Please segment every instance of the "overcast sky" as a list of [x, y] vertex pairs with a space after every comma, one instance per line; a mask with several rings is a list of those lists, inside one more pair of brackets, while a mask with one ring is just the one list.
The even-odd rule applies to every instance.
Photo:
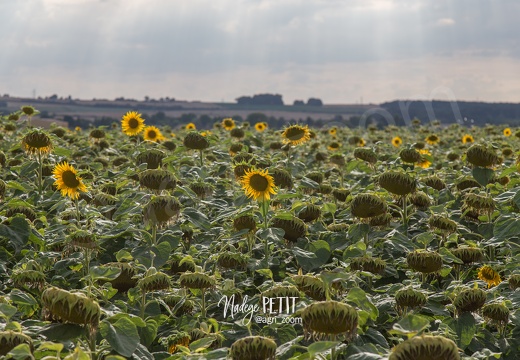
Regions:
[[36, 90], [36, 96], [56, 95], [77, 98], [113, 98], [121, 96], [141, 99], [145, 96], [208, 101], [231, 101], [240, 96], [267, 92], [282, 94], [285, 103], [317, 96], [327, 103], [377, 103], [397, 99], [447, 99], [520, 102], [520, 1], [514, 0], [0, 0], [0, 94], [30, 97]]

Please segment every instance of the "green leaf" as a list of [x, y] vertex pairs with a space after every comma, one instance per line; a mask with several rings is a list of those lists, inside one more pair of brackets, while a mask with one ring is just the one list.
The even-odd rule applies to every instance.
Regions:
[[24, 343], [25, 344], [20, 344], [13, 348], [8, 354], [9, 358], [11, 358], [17, 360], [34, 359], [29, 345]]
[[153, 319], [147, 319], [146, 322], [146, 327], [140, 328], [138, 330], [140, 336], [141, 342], [144, 346], [149, 347], [153, 342], [157, 334], [159, 324]]
[[61, 342], [72, 340], [87, 334], [84, 328], [78, 325], [74, 324], [57, 324], [51, 324], [46, 326], [41, 329], [39, 333], [44, 336], [47, 340]]
[[208, 231], [211, 227], [211, 225], [207, 217], [202, 213], [196, 209], [195, 208], [187, 207], [182, 212], [183, 215], [187, 218], [188, 218], [191, 223], [200, 229]]
[[121, 273], [121, 269], [118, 267], [108, 267], [94, 266], [89, 268], [89, 274], [92, 278], [93, 281], [97, 280], [110, 281], [116, 279]]
[[455, 329], [458, 336], [457, 341], [457, 345], [464, 349], [468, 347], [475, 335], [476, 331], [476, 323], [475, 319], [472, 314], [468, 312], [463, 312], [455, 321]]
[[309, 271], [316, 269], [328, 262], [331, 253], [330, 246], [326, 241], [322, 240], [318, 240], [313, 242], [308, 245], [308, 251], [302, 250], [296, 247], [292, 250], [299, 264], [304, 270]]
[[8, 320], [10, 318], [17, 312], [17, 308], [14, 306], [4, 303], [0, 303], [0, 317], [4, 317]]
[[472, 171], [472, 174], [476, 181], [483, 186], [488, 186], [489, 182], [493, 177], [495, 172], [491, 169], [478, 167], [474, 167]]
[[209, 337], [205, 337], [190, 343], [189, 347], [191, 351], [195, 352], [199, 352], [209, 347], [215, 340], [215, 338]]
[[401, 320], [392, 326], [394, 327], [388, 332], [396, 335], [406, 336], [410, 338], [420, 333], [426, 329], [430, 327], [430, 320], [423, 316], [418, 315], [408, 314]]
[[341, 342], [333, 341], [319, 341], [311, 344], [307, 349], [311, 358], [314, 358], [314, 355], [317, 354], [322, 353], [336, 347]]
[[163, 241], [157, 245], [153, 247], [152, 246], [152, 251], [155, 255], [154, 262], [154, 266], [158, 268], [165, 264], [168, 260], [172, 249], [170, 245], [167, 241]]
[[257, 269], [256, 272], [270, 279], [273, 279], [273, 274], [271, 270], [269, 269]]
[[441, 256], [444, 262], [449, 263], [463, 264], [463, 261], [458, 258], [451, 253], [447, 248], [443, 247], [439, 250], [439, 253]]
[[377, 308], [371, 301], [367, 296], [367, 294], [360, 288], [356, 287], [351, 289], [350, 289], [348, 293], [346, 298], [347, 302], [353, 303], [359, 308], [367, 312], [371, 320], [375, 321], [379, 315], [379, 312]]
[[129, 358], [134, 352], [137, 349], [140, 339], [136, 325], [127, 317], [122, 317], [113, 324], [106, 320], [103, 321], [100, 325], [100, 330], [101, 334], [109, 343], [114, 350], [121, 355]]
[[54, 147], [53, 150], [53, 154], [63, 157], [70, 157], [71, 155], [71, 150], [65, 148], [59, 147]]
[[493, 229], [493, 236], [498, 240], [507, 240], [512, 236], [520, 234], [520, 222], [516, 216], [501, 215], [495, 222]]
[[63, 350], [64, 346], [63, 344], [59, 343], [52, 342], [46, 341], [47, 342], [42, 342], [38, 348], [39, 351], [55, 351], [59, 353], [60, 352]]

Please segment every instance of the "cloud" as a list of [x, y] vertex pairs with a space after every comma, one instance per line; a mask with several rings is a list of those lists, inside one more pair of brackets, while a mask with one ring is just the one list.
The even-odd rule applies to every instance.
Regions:
[[440, 18], [437, 22], [436, 24], [439, 26], [451, 26], [455, 25], [455, 20], [451, 18]]

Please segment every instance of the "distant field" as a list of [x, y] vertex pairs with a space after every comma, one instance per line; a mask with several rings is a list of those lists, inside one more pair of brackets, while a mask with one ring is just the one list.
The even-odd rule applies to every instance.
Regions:
[[214, 117], [227, 117], [240, 116], [245, 119], [251, 113], [260, 112], [270, 117], [283, 118], [290, 120], [321, 119], [326, 120], [334, 118], [338, 115], [347, 118], [353, 115], [360, 115], [377, 105], [325, 105], [321, 107], [297, 106], [246, 106], [228, 103], [210, 103], [177, 101], [164, 103], [160, 102], [114, 101], [101, 100], [83, 101], [52, 100], [7, 98], [7, 107], [0, 108], [0, 112], [5, 114], [18, 110], [23, 105], [32, 105], [42, 112], [46, 112], [54, 118], [59, 119], [67, 115], [90, 120], [105, 117], [118, 117], [130, 110], [136, 110], [148, 114], [154, 114], [161, 111], [170, 117], [179, 117], [184, 114], [208, 115]]

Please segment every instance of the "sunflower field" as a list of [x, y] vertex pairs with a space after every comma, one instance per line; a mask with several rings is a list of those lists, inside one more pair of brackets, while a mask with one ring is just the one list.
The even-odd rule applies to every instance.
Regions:
[[520, 130], [497, 126], [479, 128], [414, 121], [410, 127], [347, 128], [339, 125], [318, 129], [296, 124], [273, 130], [265, 123], [250, 124], [225, 118], [211, 129], [197, 129], [194, 123], [178, 129], [149, 126], [139, 113], [131, 110], [110, 127], [71, 130], [55, 126], [45, 130], [30, 126], [37, 109], [25, 105], [19, 113], [2, 117], [0, 156], [0, 357], [8, 359], [158, 359], [314, 359], [395, 360], [520, 359], [520, 235]]

